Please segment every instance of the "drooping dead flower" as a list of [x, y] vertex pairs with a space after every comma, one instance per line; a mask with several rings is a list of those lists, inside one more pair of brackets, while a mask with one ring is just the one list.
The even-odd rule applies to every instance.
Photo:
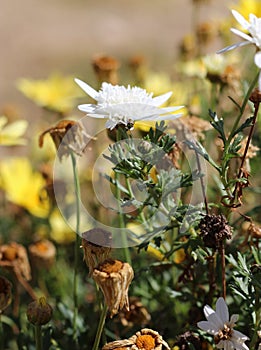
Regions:
[[104, 295], [105, 301], [109, 309], [111, 317], [118, 313], [118, 311], [125, 307], [129, 311], [129, 307], [128, 292], [129, 286], [134, 276], [133, 268], [127, 263], [122, 262], [118, 260], [109, 259], [106, 260], [95, 268], [92, 276], [101, 289]]
[[144, 328], [128, 339], [111, 342], [105, 345], [101, 350], [115, 350], [113, 349], [122, 350], [161, 350], [166, 349], [170, 350], [170, 348], [166, 341], [164, 341], [161, 335], [157, 332], [151, 329]]
[[112, 236], [110, 232], [100, 228], [95, 228], [87, 231], [82, 234], [82, 246], [84, 253], [84, 259], [86, 263], [89, 268], [89, 275], [91, 276], [95, 267], [99, 264], [107, 259], [109, 255], [111, 250]]
[[40, 240], [34, 243], [30, 244], [28, 248], [32, 263], [36, 268], [40, 269], [45, 268], [43, 269], [48, 269], [54, 264], [56, 253], [56, 249], [53, 243], [46, 239], [44, 240]]

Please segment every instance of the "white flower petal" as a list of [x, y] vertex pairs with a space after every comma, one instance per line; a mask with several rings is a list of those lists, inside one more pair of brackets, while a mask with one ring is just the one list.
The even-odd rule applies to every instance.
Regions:
[[254, 59], [255, 63], [257, 66], [257, 67], [261, 69], [261, 51], [260, 51], [256, 53]]
[[231, 31], [235, 34], [239, 36], [247, 41], [251, 43], [254, 43], [254, 41], [252, 37], [237, 29], [233, 28], [231, 28]]
[[226, 304], [224, 299], [221, 297], [217, 299], [216, 306], [216, 312], [220, 318], [223, 323], [224, 324], [228, 322], [229, 320], [229, 315], [228, 308]]
[[213, 330], [213, 326], [210, 322], [206, 321], [201, 321], [197, 323], [197, 326], [201, 329], [209, 333], [210, 334], [214, 335], [218, 333], [219, 329], [215, 327]]
[[244, 29], [248, 30], [250, 24], [249, 23], [240, 13], [235, 10], [233, 10], [231, 11], [234, 17], [237, 21]]
[[229, 322], [232, 327], [234, 326], [234, 325], [237, 321], [239, 317], [239, 315], [237, 314], [233, 314], [230, 319], [230, 322]]
[[153, 105], [156, 106], [160, 106], [168, 100], [172, 94], [171, 90], [170, 92], [164, 94], [153, 98]]
[[205, 305], [203, 310], [206, 318], [208, 319], [209, 315], [213, 314], [214, 313], [216, 312], [208, 305]]
[[242, 342], [243, 342], [249, 339], [247, 336], [240, 332], [236, 330], [233, 330], [233, 338], [239, 339], [241, 343]]
[[76, 78], [75, 81], [89, 96], [96, 100], [98, 95], [98, 92], [95, 90], [90, 86], [86, 83], [81, 80]]
[[240, 42], [229, 46], [217, 51], [216, 53], [218, 54], [233, 50], [233, 49], [243, 46], [248, 45], [251, 43], [247, 41], [243, 41], [245, 42]]

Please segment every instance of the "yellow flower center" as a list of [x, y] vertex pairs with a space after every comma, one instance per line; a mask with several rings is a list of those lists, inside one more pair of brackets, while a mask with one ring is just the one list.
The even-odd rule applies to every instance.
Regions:
[[155, 343], [155, 339], [150, 335], [140, 335], [139, 337], [138, 335], [136, 342], [136, 346], [140, 349], [148, 350], [152, 350], [154, 349], [156, 344]]

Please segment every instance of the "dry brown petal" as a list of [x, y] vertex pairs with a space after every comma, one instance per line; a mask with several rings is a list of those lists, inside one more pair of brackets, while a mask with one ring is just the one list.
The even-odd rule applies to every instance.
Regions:
[[34, 267], [35, 265], [37, 269], [46, 268], [48, 269], [54, 264], [56, 255], [56, 249], [54, 245], [51, 241], [47, 240], [40, 240], [40, 241], [31, 244], [28, 249]]
[[132, 268], [128, 263], [124, 263], [118, 260], [109, 259], [100, 264], [97, 268], [95, 268], [92, 276], [101, 289], [104, 295], [105, 301], [109, 309], [111, 317], [116, 314], [124, 307], [129, 311], [128, 290], [129, 286], [134, 276], [134, 273]]
[[123, 339], [125, 340], [121, 340], [110, 342], [103, 346], [102, 350], [115, 350], [113, 349], [122, 350], [131, 350], [133, 345], [133, 342], [127, 339]]
[[90, 230], [83, 233], [82, 236], [82, 247], [84, 251], [84, 259], [86, 263], [89, 268], [89, 275], [92, 274], [95, 267], [102, 262], [107, 259], [111, 251], [112, 237], [110, 232], [100, 228], [95, 228]]
[[149, 313], [140, 300], [136, 297], [130, 297], [129, 300], [129, 311], [125, 310], [123, 310], [119, 313], [119, 317], [121, 322], [123, 326], [133, 327], [134, 324], [144, 326], [149, 323], [151, 317]]
[[138, 349], [147, 350], [155, 350], [170, 349], [169, 345], [164, 341], [161, 335], [157, 332], [153, 330], [148, 328], [145, 328], [140, 331], [136, 332], [137, 333], [128, 339], [132, 340], [134, 345], [131, 348], [131, 350], [140, 350]]
[[42, 133], [39, 137], [39, 146], [42, 147], [44, 142], [44, 138], [46, 134], [50, 134], [53, 141], [58, 152], [59, 159], [62, 160], [63, 156], [67, 156], [73, 152], [79, 155], [83, 153], [86, 147], [86, 139], [91, 138], [84, 130], [80, 123], [72, 120], [62, 120], [56, 124], [56, 126], [49, 128]]
[[31, 270], [26, 250], [22, 245], [18, 244], [15, 242], [11, 242], [11, 243], [0, 246], [0, 266], [6, 267], [6, 268], [14, 270], [15, 273], [18, 273], [27, 281], [31, 279]]

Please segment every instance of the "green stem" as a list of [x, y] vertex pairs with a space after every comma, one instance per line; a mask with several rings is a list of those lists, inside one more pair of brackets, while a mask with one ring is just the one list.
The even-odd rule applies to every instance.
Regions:
[[42, 336], [41, 325], [36, 325], [35, 328], [35, 336], [36, 350], [41, 350], [43, 349], [42, 340]]
[[1, 310], [0, 313], [0, 350], [4, 350], [4, 334], [3, 325], [1, 317]]
[[119, 179], [119, 175], [116, 171], [115, 173], [116, 187], [116, 195], [118, 206], [119, 219], [119, 223], [122, 241], [124, 252], [126, 262], [130, 264], [131, 266], [131, 259], [126, 236], [126, 233], [124, 229], [125, 228], [125, 224], [124, 217], [122, 212], [121, 203], [121, 193], [120, 189], [118, 185]]
[[226, 284], [225, 267], [226, 267], [225, 262], [225, 248], [224, 241], [221, 241], [220, 246], [221, 265], [222, 273], [222, 295], [225, 301], [226, 297]]
[[77, 344], [77, 327], [78, 305], [78, 273], [79, 257], [80, 235], [80, 200], [81, 196], [80, 195], [80, 186], [75, 155], [71, 152], [71, 157], [73, 170], [74, 184], [76, 200], [76, 236], [74, 248], [74, 267], [73, 290], [74, 311], [73, 316], [73, 338], [76, 342]]
[[92, 350], [98, 350], [99, 345], [100, 341], [104, 326], [107, 313], [108, 309], [107, 305], [104, 304], [102, 312], [100, 318], [98, 326], [94, 343]]
[[238, 127], [240, 121], [242, 117], [244, 112], [250, 96], [252, 92], [255, 87], [258, 80], [259, 75], [259, 71], [258, 74], [257, 74], [249, 87], [248, 91], [247, 92], [242, 105], [240, 108], [240, 112], [233, 126], [230, 134], [227, 141], [227, 147], [229, 146], [234, 135], [233, 135], [235, 131]]

